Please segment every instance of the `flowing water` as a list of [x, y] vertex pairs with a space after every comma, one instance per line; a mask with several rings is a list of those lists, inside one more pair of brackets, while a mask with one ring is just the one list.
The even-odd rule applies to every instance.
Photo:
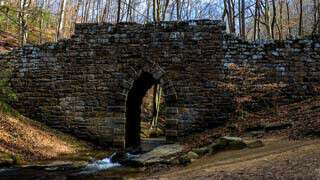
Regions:
[[0, 169], [0, 180], [4, 179], [15, 180], [19, 179], [28, 180], [53, 180], [76, 179], [126, 179], [129, 177], [133, 177], [139, 173], [139, 169], [125, 167], [118, 163], [112, 163], [109, 157], [104, 159], [99, 160], [89, 164], [82, 168], [76, 168], [67, 165], [63, 166], [53, 166], [47, 167], [43, 166], [39, 167], [40, 166], [27, 167], [21, 168], [23, 167], [18, 167], [6, 168]]
[[[51, 180], [80, 179], [126, 179], [130, 177], [134, 177], [139, 175], [143, 172], [138, 168], [132, 168], [123, 166], [120, 164], [111, 162], [111, 159], [114, 154], [109, 157], [99, 160], [93, 162], [88, 164], [84, 167], [78, 168], [72, 164], [52, 165], [56, 162], [47, 162], [46, 164], [38, 166], [17, 167], [5, 168], [0, 169], [0, 180], [20, 180], [18, 179], [27, 180]], [[165, 144], [165, 139], [161, 138], [151, 138], [147, 140], [142, 140], [141, 144], [142, 152], [146, 152], [150, 151], [156, 147]], [[127, 154], [127, 158], [131, 158], [136, 155]]]

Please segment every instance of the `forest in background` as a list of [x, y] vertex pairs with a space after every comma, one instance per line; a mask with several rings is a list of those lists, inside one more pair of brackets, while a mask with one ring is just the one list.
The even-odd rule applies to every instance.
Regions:
[[320, 32], [320, 0], [0, 0], [0, 50], [9, 50], [13, 47], [18, 47], [28, 43], [35, 44], [40, 44], [50, 41], [50, 42], [69, 37], [73, 32], [75, 23], [89, 23], [93, 22], [97, 23], [106, 22], [110, 23], [125, 22], [136, 22], [141, 23], [165, 21], [176, 21], [196, 19], [222, 19], [226, 22], [227, 28], [227, 32], [235, 34], [246, 40], [275, 39], [281, 40], [293, 37], [298, 37], [315, 34]]

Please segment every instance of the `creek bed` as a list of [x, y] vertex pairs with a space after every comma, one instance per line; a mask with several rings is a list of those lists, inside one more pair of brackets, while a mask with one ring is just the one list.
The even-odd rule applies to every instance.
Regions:
[[122, 166], [117, 163], [112, 163], [108, 157], [102, 160], [98, 160], [94, 162], [81, 167], [74, 166], [74, 164], [62, 163], [55, 165], [54, 166], [55, 162], [46, 165], [36, 166], [15, 167], [5, 168], [0, 168], [0, 179], [8, 179], [17, 180], [15, 179], [31, 180], [38, 179], [53, 180], [60, 179], [58, 180], [69, 179], [99, 179], [103, 178], [112, 179], [128, 179], [126, 178], [137, 176], [142, 171], [138, 168], [131, 168]]

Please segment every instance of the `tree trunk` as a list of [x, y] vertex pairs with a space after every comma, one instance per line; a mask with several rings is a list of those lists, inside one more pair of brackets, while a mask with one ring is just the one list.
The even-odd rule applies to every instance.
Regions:
[[180, 4], [180, 0], [176, 0], [176, 8], [177, 20], [180, 21], [181, 20], [181, 16], [180, 7], [181, 9]]
[[157, 0], [157, 22], [160, 22], [160, 14], [161, 16], [160, 12], [161, 14], [160, 0]]
[[270, 40], [272, 37], [271, 23], [270, 18], [270, 9], [269, 0], [265, 0], [265, 23], [267, 35]]
[[234, 13], [235, 15], [234, 11], [235, 12], [234, 8], [234, 4], [233, 0], [224, 0], [224, 4], [227, 17], [228, 21], [228, 26], [230, 33], [235, 33], [235, 18]]
[[[10, 20], [9, 17], [9, 9], [10, 8], [6, 7], [5, 15], [6, 17], [5, 21], [4, 30], [7, 31], [8, 29], [8, 25]], [[2, 0], [3, 4], [4, 6], [4, 3]]]
[[152, 118], [153, 116], [152, 120], [151, 129], [155, 126], [155, 120], [157, 113], [157, 95], [158, 85], [154, 85], [153, 88], [154, 89], [153, 94], [153, 114]]
[[170, 13], [170, 15], [169, 20], [172, 21], [174, 16], [175, 7], [175, 3], [174, 3], [171, 8]]
[[147, 13], [146, 11], [147, 16], [146, 14], [146, 20], [144, 21], [148, 22], [150, 19], [150, 3], [151, 5], [150, 0], [147, 0], [147, 11], [146, 9]]
[[153, 0], [153, 21], [156, 22], [157, 22], [157, 18], [155, 17], [157, 17], [156, 12], [157, 12], [156, 7], [156, 0]]
[[317, 1], [319, 0], [313, 0], [314, 13], [313, 14], [313, 27], [312, 34], [316, 33], [317, 31], [319, 21], [318, 20], [318, 7], [319, 9]]
[[157, 84], [158, 85], [154, 85], [153, 103], [153, 117], [151, 125], [151, 129], [156, 128], [157, 128], [159, 113], [161, 101], [161, 87]]
[[106, 4], [105, 5], [101, 19], [102, 22], [108, 22], [109, 15], [110, 11], [111, 0], [107, 0]]
[[118, 7], [117, 12], [117, 21], [115, 22], [119, 23], [120, 22], [121, 8], [121, 0], [118, 0], [118, 5], [117, 9]]
[[289, 4], [289, 0], [286, 0], [286, 4], [287, 14], [287, 21], [288, 35], [290, 38], [292, 35], [291, 27], [290, 20], [291, 22], [290, 17], [290, 11]]
[[84, 13], [85, 11], [84, 22], [87, 23], [89, 19], [90, 8], [91, 0], [87, 0], [85, 7], [85, 10]]
[[320, 0], [317, 0], [317, 22], [318, 34], [320, 34]]
[[260, 10], [261, 12], [260, 0], [258, 0], [259, 2], [258, 10], [258, 14], [257, 29], [257, 39], [260, 39], [260, 33], [261, 31], [260, 26], [261, 14]]
[[100, 21], [100, 14], [101, 0], [96, 0], [96, 15], [95, 20], [98, 24]]
[[20, 46], [24, 46], [27, 42], [28, 31], [27, 22], [27, 15], [26, 11], [27, 7], [28, 6], [30, 2], [28, 4], [27, 0], [20, 0], [20, 4], [19, 21], [19, 29], [20, 33], [19, 38]]
[[246, 39], [245, 24], [245, 0], [241, 0], [240, 6], [239, 6], [241, 10], [239, 11], [241, 12], [239, 16], [240, 16], [240, 17], [239, 21], [241, 22], [240, 25], [240, 37], [244, 40]]
[[165, 21], [166, 15], [166, 14], [170, 0], [166, 0], [165, 3], [162, 13], [162, 21]]
[[43, 0], [41, 4], [40, 18], [39, 25], [39, 44], [42, 44], [43, 40], [43, 27], [44, 25], [43, 12], [45, 10], [46, 0]]
[[241, 39], [242, 37], [242, 18], [241, 20], [242, 16], [242, 12], [241, 3], [242, 0], [238, 0], [238, 13], [239, 17], [238, 21], [239, 25], [238, 23], [239, 29], [239, 33]]
[[259, 7], [260, 3], [259, 5], [259, 0], [256, 0], [255, 3], [254, 19], [254, 33], [253, 38], [255, 42], [257, 35], [257, 22], [259, 22], [258, 15]]
[[303, 22], [303, 0], [300, 0], [299, 3], [300, 6], [299, 11], [299, 35], [300, 37], [303, 36], [303, 28], [302, 30]]
[[126, 21], [130, 21], [131, 20], [131, 16], [130, 18], [131, 15], [131, 11], [130, 13], [131, 9], [131, 4], [132, 0], [128, 0], [127, 9]]
[[74, 29], [76, 22], [77, 24], [78, 14], [79, 10], [82, 3], [82, 0], [78, 0], [77, 3], [76, 7], [74, 11], [74, 16], [72, 20], [72, 29]]
[[78, 14], [80, 7], [82, 4], [83, 0], [78, 0], [76, 8], [74, 14], [73, 23], [74, 25], [77, 21]]
[[222, 1], [224, 2], [224, 6], [222, 16], [221, 20], [222, 19], [224, 22], [225, 20], [226, 15], [227, 17], [227, 11], [226, 7], [227, 9], [226, 4], [226, 0]]
[[65, 16], [65, 12], [66, 4], [67, 0], [61, 0], [60, 5], [59, 18], [57, 30], [56, 40], [58, 40], [62, 38], [63, 38], [64, 22]]
[[231, 17], [230, 15], [231, 20], [232, 24], [231, 22], [232, 28], [232, 33], [235, 33], [236, 31], [235, 22], [236, 24], [235, 17], [235, 1], [233, 0], [229, 0], [230, 8], [229, 12], [230, 10], [231, 14]]
[[271, 27], [271, 31], [272, 39], [275, 39], [275, 32], [276, 18], [277, 15], [276, 12], [277, 11], [276, 8], [275, 0], [272, 0], [272, 9], [273, 13]]
[[320, 0], [318, 0], [317, 4], [318, 12], [318, 17], [317, 15], [318, 23], [317, 21], [318, 29], [318, 34], [320, 34]]
[[279, 21], [280, 26], [279, 31], [279, 39], [282, 40], [283, 40], [283, 0], [280, 0], [279, 3], [279, 9], [280, 7], [279, 12], [279, 16], [280, 14]]

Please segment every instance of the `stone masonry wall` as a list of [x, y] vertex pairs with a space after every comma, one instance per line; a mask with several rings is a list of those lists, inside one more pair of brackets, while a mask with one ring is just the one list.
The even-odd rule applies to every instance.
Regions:
[[216, 83], [222, 76], [222, 61], [223, 57], [222, 42], [223, 23], [219, 21], [200, 20], [202, 21], [174, 22], [164, 22], [158, 25], [152, 24], [143, 25], [131, 23], [122, 23], [117, 25], [107, 24], [80, 24], [76, 26], [75, 35], [70, 39], [38, 46], [27, 46], [8, 55], [2, 55], [1, 60], [7, 59], [16, 65], [16, 70], [12, 79], [12, 86], [17, 93], [19, 100], [12, 105], [27, 116], [45, 123], [52, 127], [75, 134], [79, 137], [89, 139], [103, 145], [124, 147], [126, 118], [125, 117], [127, 95], [134, 81], [143, 72], [150, 72], [155, 79], [159, 79], [164, 92], [167, 110], [166, 115], [167, 121], [166, 136], [168, 141], [174, 141], [177, 137], [202, 128], [222, 124], [227, 118], [227, 113], [223, 113], [230, 102], [229, 97], [218, 89]]
[[[267, 80], [274, 83], [282, 81], [286, 84], [294, 85], [299, 84], [302, 92], [311, 95], [318, 93], [312, 89], [319, 84], [320, 53], [320, 46], [319, 39], [311, 39], [257, 44], [244, 42], [233, 36], [225, 33], [224, 23], [220, 21], [200, 20], [183, 22], [163, 22], [159, 24], [149, 24], [121, 23], [116, 25], [110, 24], [76, 24], [75, 34], [70, 39], [38, 46], [26, 46], [21, 49], [5, 54], [0, 54], [0, 67], [3, 62], [10, 61], [16, 66], [11, 85], [18, 95], [18, 101], [13, 103], [14, 107], [24, 114], [57, 129], [72, 133], [79, 137], [87, 139], [103, 145], [123, 148], [125, 144], [126, 106], [127, 96], [134, 81], [144, 72], [152, 74], [154, 78], [159, 80], [164, 92], [167, 110], [166, 115], [167, 120], [166, 135], [168, 141], [175, 141], [177, 137], [183, 135], [206, 128], [220, 125], [226, 121], [233, 110], [232, 94], [218, 85], [229, 75], [228, 64], [233, 63], [240, 65], [246, 62], [256, 66], [258, 70], [273, 69], [276, 75]], [[291, 95], [297, 95], [295, 87]]]
[[234, 63], [241, 67], [248, 65], [252, 68], [255, 74], [264, 74], [266, 76], [253, 85], [256, 85], [255, 91], [261, 91], [263, 85], [270, 84], [276, 84], [280, 86], [278, 93], [271, 92], [265, 95], [270, 97], [274, 96], [281, 97], [278, 101], [279, 104], [286, 104], [289, 102], [302, 100], [311, 97], [319, 96], [320, 94], [319, 88], [320, 84], [320, 39], [318, 36], [310, 37], [306, 37], [302, 39], [296, 39], [281, 41], [265, 41], [249, 43], [250, 42], [243, 41], [239, 38], [229, 34], [225, 34], [223, 39], [224, 39], [223, 47], [225, 54], [223, 62], [226, 75], [230, 74], [230, 70], [227, 65]]

